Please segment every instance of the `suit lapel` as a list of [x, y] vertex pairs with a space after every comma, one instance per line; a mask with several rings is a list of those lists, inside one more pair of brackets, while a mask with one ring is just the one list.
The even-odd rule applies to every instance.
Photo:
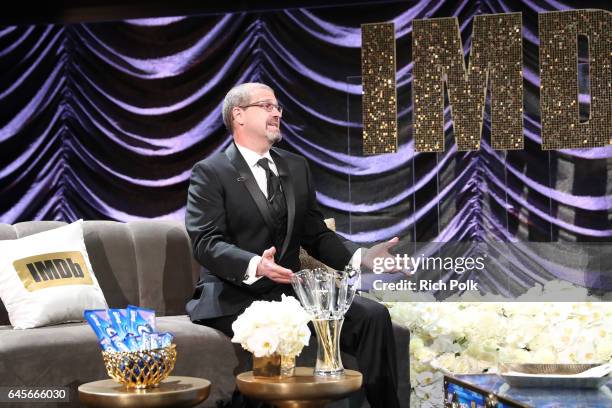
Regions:
[[294, 225], [295, 215], [295, 195], [292, 178], [286, 161], [281, 156], [276, 149], [271, 149], [271, 154], [278, 171], [286, 202], [287, 210], [287, 228], [282, 247], [279, 259], [283, 257], [291, 239]]
[[243, 183], [254, 201], [266, 224], [272, 232], [274, 229], [274, 221], [265, 197], [254, 178], [251, 170], [249, 169], [248, 165], [236, 147], [234, 143], [231, 143], [225, 152], [230, 161], [241, 176], [237, 181]]

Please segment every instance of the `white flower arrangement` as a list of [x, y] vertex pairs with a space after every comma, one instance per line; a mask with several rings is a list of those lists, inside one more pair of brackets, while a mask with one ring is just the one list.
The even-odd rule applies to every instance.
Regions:
[[298, 300], [293, 297], [282, 295], [282, 301], [255, 301], [231, 324], [234, 335], [231, 341], [235, 343], [240, 343], [244, 349], [254, 354], [255, 357], [264, 357], [277, 353], [283, 356], [295, 357], [300, 354], [304, 346], [309, 344], [310, 331], [307, 325], [312, 316], [303, 308]]
[[[392, 319], [397, 323], [409, 328], [411, 333], [410, 352], [410, 374], [412, 390], [411, 407], [443, 407], [443, 373], [467, 374], [496, 373], [498, 362], [515, 363], [603, 363], [612, 360], [612, 332], [607, 328], [612, 327], [612, 305], [586, 294], [586, 290], [564, 282], [552, 282], [543, 287], [535, 287], [514, 302], [503, 302], [501, 297], [495, 298], [471, 294], [467, 296], [457, 296], [454, 302], [436, 302], [432, 296], [427, 302], [426, 295], [420, 294], [419, 302], [401, 302], [387, 303]], [[570, 299], [584, 299], [584, 302], [533, 302], [534, 299], [552, 299], [561, 291]]]

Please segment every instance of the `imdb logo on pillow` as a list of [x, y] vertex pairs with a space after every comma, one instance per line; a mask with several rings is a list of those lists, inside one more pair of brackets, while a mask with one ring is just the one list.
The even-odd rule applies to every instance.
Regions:
[[30, 292], [50, 287], [79, 284], [82, 285], [92, 285], [91, 273], [88, 269], [81, 253], [77, 251], [61, 252], [43, 254], [25, 258], [14, 261], [13, 265], [18, 276], [22, 282], [26, 290]]

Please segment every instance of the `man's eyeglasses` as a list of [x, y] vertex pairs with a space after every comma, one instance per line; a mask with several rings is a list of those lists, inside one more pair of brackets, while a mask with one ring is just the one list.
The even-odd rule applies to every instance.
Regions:
[[255, 106], [263, 108], [263, 109], [268, 112], [272, 112], [275, 108], [281, 115], [284, 108], [280, 105], [278, 105], [270, 102], [260, 101], [262, 102], [257, 102], [250, 104], [242, 106], [237, 106], [243, 109], [247, 109], [246, 108]]

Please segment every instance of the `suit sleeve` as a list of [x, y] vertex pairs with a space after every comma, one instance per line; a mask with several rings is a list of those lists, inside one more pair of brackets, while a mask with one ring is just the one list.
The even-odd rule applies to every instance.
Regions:
[[249, 262], [256, 254], [244, 250], [231, 243], [227, 235], [226, 214], [224, 206], [224, 190], [215, 172], [204, 163], [200, 162], [194, 166], [190, 181], [185, 219], [186, 228], [191, 240], [194, 258], [209, 271], [222, 278], [238, 285], [243, 281]]
[[308, 192], [308, 202], [306, 218], [304, 222], [303, 233], [301, 239], [301, 246], [313, 257], [337, 270], [342, 270], [349, 262], [354, 252], [358, 249], [358, 245], [355, 244], [338, 235], [327, 227], [324, 222], [324, 217], [318, 205], [316, 198], [316, 191], [312, 182], [312, 178], [308, 164], [304, 158], [304, 164], [306, 167], [306, 177]]

